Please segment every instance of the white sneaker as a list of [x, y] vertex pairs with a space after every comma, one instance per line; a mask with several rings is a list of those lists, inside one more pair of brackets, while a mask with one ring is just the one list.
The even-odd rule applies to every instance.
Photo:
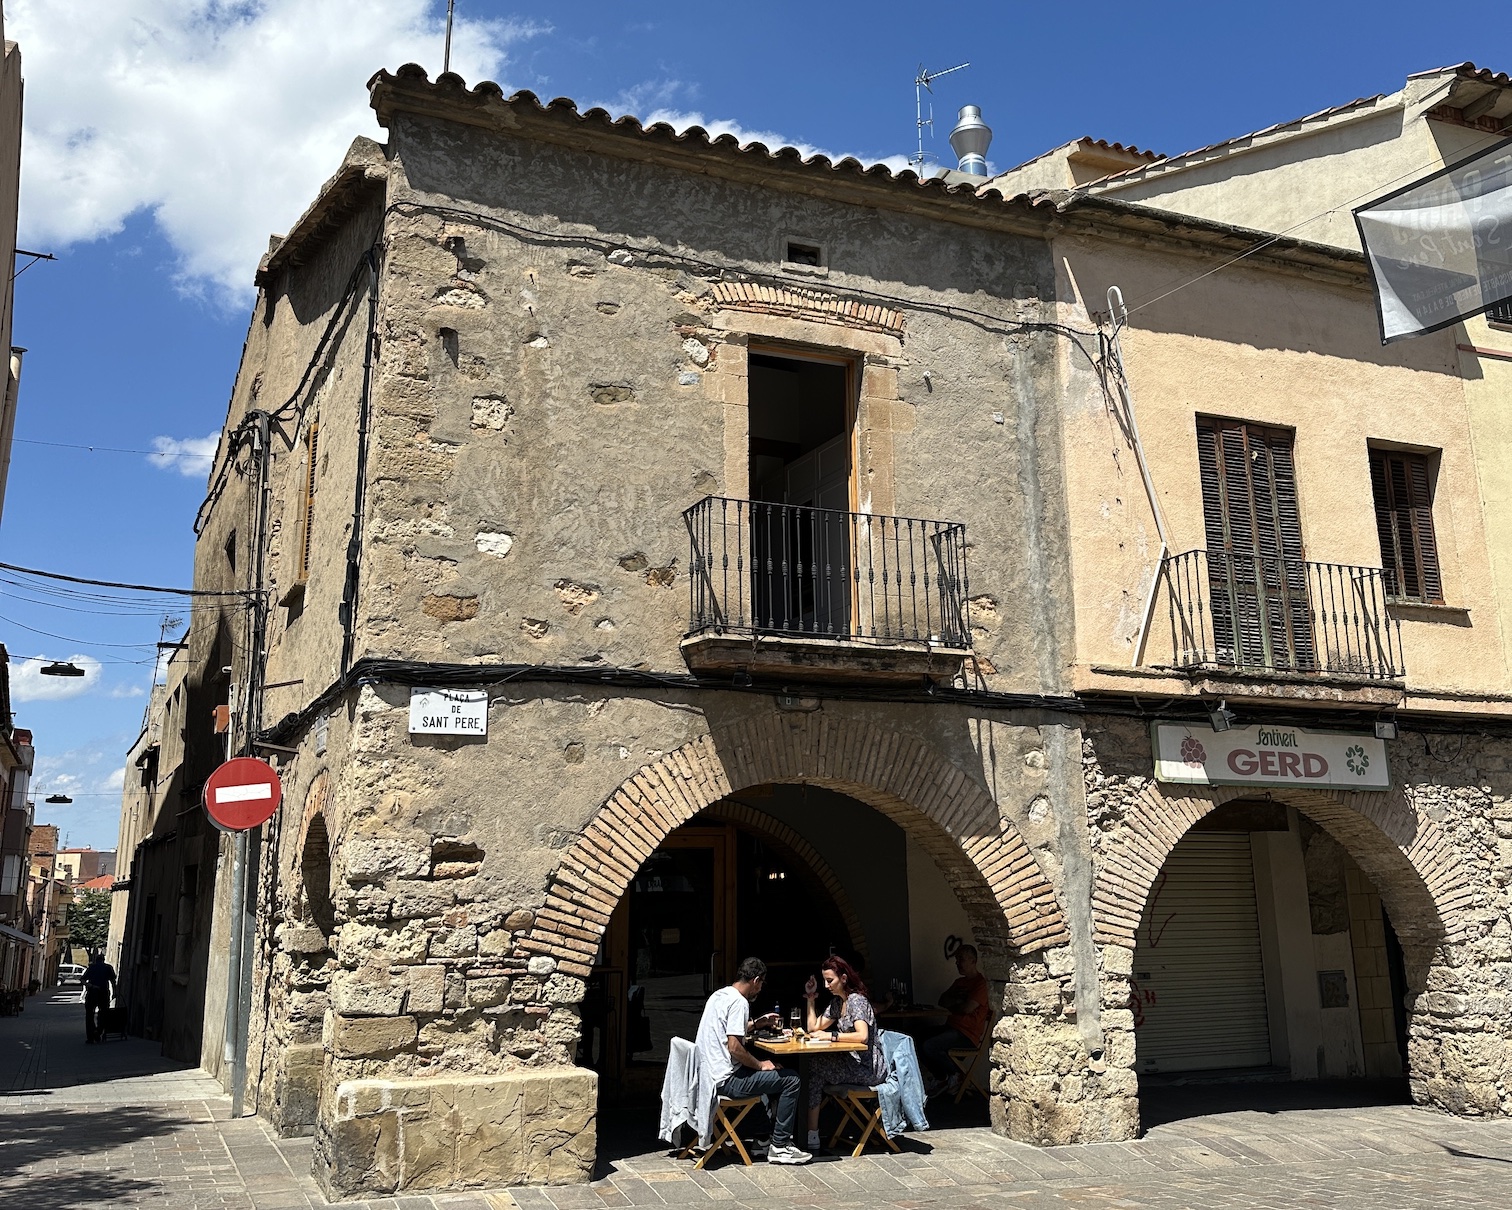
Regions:
[[813, 1158], [811, 1154], [790, 1144], [785, 1146], [773, 1145], [768, 1149], [767, 1163], [798, 1165], [806, 1164]]

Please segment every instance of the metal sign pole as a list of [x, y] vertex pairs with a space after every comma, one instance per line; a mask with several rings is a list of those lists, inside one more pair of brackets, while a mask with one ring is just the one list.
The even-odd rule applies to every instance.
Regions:
[[245, 830], [234, 833], [230, 926], [230, 942], [226, 996], [223, 1059], [232, 1068], [231, 1115], [233, 1119], [242, 1116], [245, 1062], [245, 1047], [241, 1038], [241, 968], [243, 957], [243, 918], [245, 906], [247, 842]]

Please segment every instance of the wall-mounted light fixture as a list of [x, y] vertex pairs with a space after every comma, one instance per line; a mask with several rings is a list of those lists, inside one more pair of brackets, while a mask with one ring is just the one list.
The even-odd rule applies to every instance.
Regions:
[[1376, 718], [1374, 722], [1374, 733], [1376, 738], [1384, 740], [1394, 740], [1398, 738], [1398, 726], [1394, 715], [1383, 715]]
[[1220, 701], [1217, 705], [1209, 709], [1208, 714], [1213, 732], [1226, 732], [1232, 728], [1236, 716], [1233, 711], [1228, 710], [1225, 699]]

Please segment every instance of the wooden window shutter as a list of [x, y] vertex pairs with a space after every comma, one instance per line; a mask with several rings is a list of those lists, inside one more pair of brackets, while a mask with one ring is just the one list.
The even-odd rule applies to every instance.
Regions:
[[1308, 588], [1290, 432], [1231, 420], [1199, 419], [1197, 432], [1214, 642], [1220, 662], [1272, 669], [1311, 670], [1316, 662], [1308, 600]]
[[1430, 603], [1443, 603], [1442, 580], [1432, 520], [1431, 476], [1427, 455], [1391, 450], [1371, 450], [1371, 478], [1377, 530], [1387, 595]]
[[307, 456], [303, 487], [302, 515], [298, 563], [297, 582], [301, 584], [307, 582], [311, 559], [314, 506], [318, 461], [319, 424], [315, 422], [310, 425], [306, 436]]

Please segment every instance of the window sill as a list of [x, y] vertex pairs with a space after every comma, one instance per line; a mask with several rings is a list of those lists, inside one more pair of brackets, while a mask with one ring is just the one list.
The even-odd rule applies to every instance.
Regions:
[[1388, 598], [1386, 603], [1389, 610], [1394, 614], [1423, 620], [1446, 621], [1454, 619], [1463, 619], [1464, 625], [1469, 623], [1470, 608], [1444, 603], [1430, 603], [1407, 598]]
[[795, 262], [783, 261], [780, 266], [782, 272], [796, 275], [823, 278], [829, 277], [829, 267], [824, 265], [814, 266]]

